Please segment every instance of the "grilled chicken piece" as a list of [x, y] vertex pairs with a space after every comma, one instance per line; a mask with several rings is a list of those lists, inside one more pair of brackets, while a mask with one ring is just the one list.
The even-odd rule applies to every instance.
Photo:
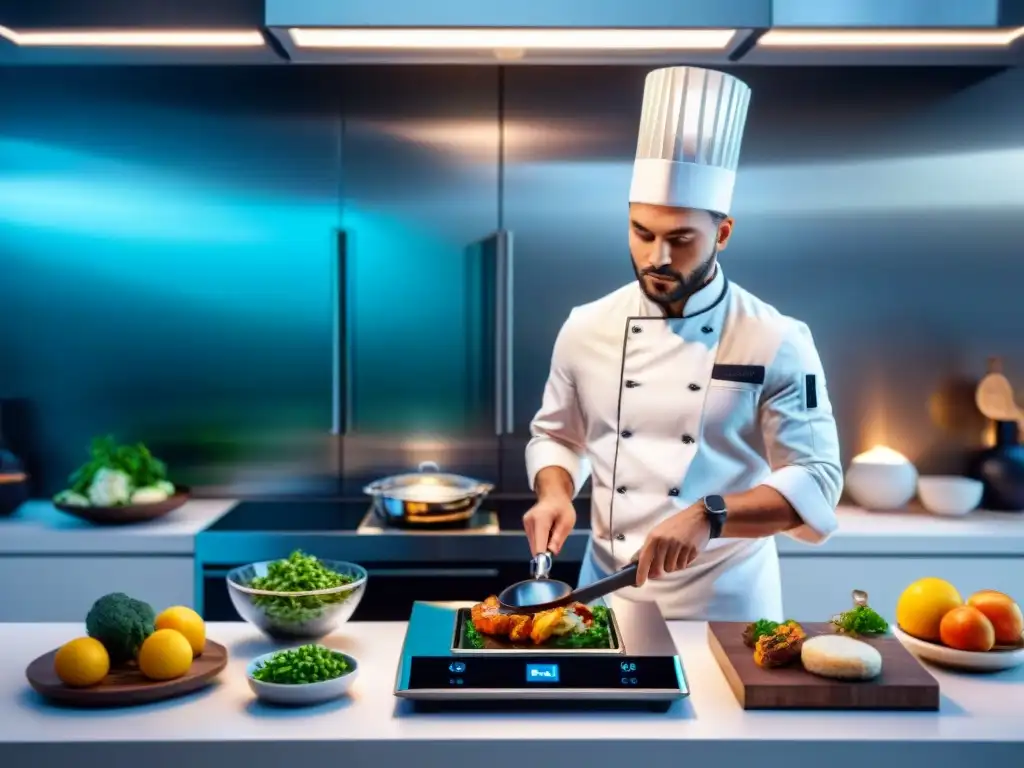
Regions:
[[536, 614], [533, 618], [533, 625], [530, 636], [534, 643], [540, 645], [550, 638], [561, 625], [566, 613], [566, 607], [556, 608]]
[[508, 635], [512, 626], [512, 619], [517, 617], [501, 613], [500, 605], [496, 596], [490, 596], [484, 601], [473, 606], [471, 610], [471, 618], [476, 629], [482, 633], [494, 636], [504, 636]]
[[525, 615], [510, 616], [511, 622], [509, 633], [509, 638], [514, 642], [523, 642], [530, 639], [533, 626], [533, 616]]

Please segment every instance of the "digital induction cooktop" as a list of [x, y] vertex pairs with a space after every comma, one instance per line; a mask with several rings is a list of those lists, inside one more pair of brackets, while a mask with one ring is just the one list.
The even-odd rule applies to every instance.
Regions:
[[611, 619], [609, 647], [600, 649], [488, 648], [468, 647], [465, 637], [471, 603], [415, 602], [404, 642], [394, 690], [396, 697], [411, 700], [418, 708], [521, 708], [536, 705], [561, 708], [646, 709], [666, 712], [673, 702], [689, 695], [683, 664], [667, 626], [656, 604], [633, 602], [611, 597], [607, 603]]

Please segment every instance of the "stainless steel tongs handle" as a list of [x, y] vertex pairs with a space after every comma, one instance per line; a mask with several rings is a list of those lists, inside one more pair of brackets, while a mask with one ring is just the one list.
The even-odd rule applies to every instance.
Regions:
[[534, 556], [531, 561], [530, 568], [532, 577], [536, 579], [544, 579], [548, 578], [552, 567], [553, 559], [550, 550]]

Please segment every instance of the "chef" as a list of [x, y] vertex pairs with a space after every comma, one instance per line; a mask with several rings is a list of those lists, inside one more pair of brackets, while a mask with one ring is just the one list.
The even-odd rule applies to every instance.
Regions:
[[747, 621], [783, 618], [779, 565], [774, 535], [784, 533], [811, 544], [823, 541], [837, 528], [835, 509], [843, 486], [837, 433], [820, 358], [806, 324], [787, 316], [726, 278], [719, 260], [734, 230], [730, 207], [751, 89], [733, 76], [694, 67], [674, 67], [652, 71], [646, 78], [637, 150], [629, 196], [628, 237], [636, 280], [604, 297], [573, 309], [557, 335], [542, 404], [532, 423], [525, 461], [537, 501], [523, 521], [534, 554], [559, 551], [577, 519], [571, 502], [589, 475], [592, 479], [592, 533], [580, 579], [582, 586], [636, 561], [638, 587], [618, 593], [627, 599], [657, 602], [666, 618]]

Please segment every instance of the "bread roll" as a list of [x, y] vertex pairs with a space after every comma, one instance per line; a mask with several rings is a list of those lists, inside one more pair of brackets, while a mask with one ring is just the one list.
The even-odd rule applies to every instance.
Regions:
[[805, 640], [801, 650], [801, 661], [805, 669], [809, 672], [823, 677], [847, 680], [869, 680], [878, 676], [882, 669], [882, 657], [876, 649], [867, 643], [842, 635], [823, 635]]

